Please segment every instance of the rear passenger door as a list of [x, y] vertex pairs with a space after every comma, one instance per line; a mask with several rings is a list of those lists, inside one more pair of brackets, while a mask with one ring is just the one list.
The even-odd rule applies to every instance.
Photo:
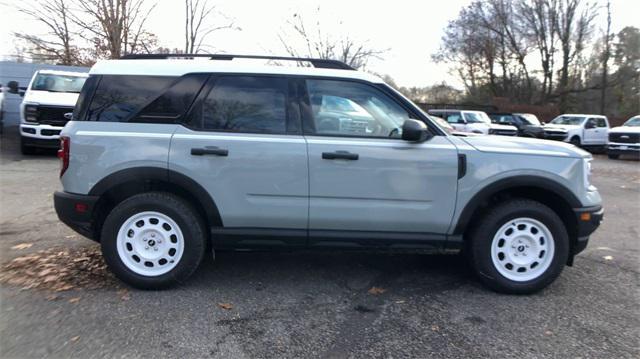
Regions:
[[234, 75], [213, 75], [195, 102], [183, 126], [179, 126], [172, 138], [169, 160], [169, 168], [193, 179], [204, 188], [215, 201], [223, 223], [223, 228], [214, 228], [218, 245], [231, 244], [237, 247], [265, 244], [275, 245], [279, 244], [300, 245], [305, 244], [308, 215], [308, 170], [306, 145], [301, 133], [300, 119], [289, 89], [289, 79], [282, 77]]

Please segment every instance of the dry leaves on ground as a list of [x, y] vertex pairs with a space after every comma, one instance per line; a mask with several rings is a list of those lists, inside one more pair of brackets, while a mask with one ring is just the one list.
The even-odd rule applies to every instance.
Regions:
[[32, 247], [33, 244], [31, 243], [20, 243], [22, 244], [18, 244], [11, 247], [12, 250], [19, 250], [26, 249]]
[[229, 303], [218, 303], [218, 307], [223, 308], [221, 309], [229, 310], [233, 309], [233, 305]]
[[114, 277], [108, 270], [97, 245], [86, 248], [41, 250], [37, 252], [16, 258], [0, 267], [0, 282], [22, 287], [24, 289], [38, 288], [59, 292], [74, 289], [93, 289], [109, 287], [115, 287], [117, 283]]
[[386, 292], [386, 289], [379, 287], [372, 286], [368, 291], [369, 294], [376, 295], [382, 294]]

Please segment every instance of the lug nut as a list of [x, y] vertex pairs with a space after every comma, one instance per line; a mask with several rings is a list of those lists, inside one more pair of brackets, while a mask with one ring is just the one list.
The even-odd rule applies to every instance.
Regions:
[[150, 248], [148, 246], [144, 246], [146, 247], [144, 248], [148, 250]]

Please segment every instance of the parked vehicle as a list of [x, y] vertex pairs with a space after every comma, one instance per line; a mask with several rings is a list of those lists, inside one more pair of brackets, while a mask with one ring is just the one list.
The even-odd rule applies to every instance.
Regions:
[[616, 159], [621, 155], [627, 155], [625, 154], [640, 156], [640, 115], [631, 118], [621, 126], [612, 128], [609, 132], [609, 141], [607, 147], [607, 153], [609, 158]]
[[561, 140], [580, 147], [605, 147], [608, 141], [609, 122], [606, 116], [596, 115], [574, 114], [565, 114], [557, 117], [549, 123], [544, 126], [546, 139]]
[[517, 135], [522, 137], [545, 138], [544, 128], [534, 114], [494, 112], [494, 113], [487, 113], [493, 123], [497, 124], [513, 126], [517, 128]]
[[458, 136], [466, 137], [469, 136], [478, 136], [482, 134], [463, 132], [458, 131], [454, 128], [445, 120], [441, 118], [436, 116], [428, 115], [431, 120], [437, 123], [438, 127], [439, 126], [449, 134], [451, 135]]
[[485, 112], [478, 111], [439, 109], [428, 110], [428, 114], [443, 118], [453, 127], [458, 131], [463, 132], [511, 136], [517, 135], [517, 130], [514, 126], [508, 125], [493, 124]]
[[33, 154], [36, 148], [57, 148], [59, 144], [59, 133], [70, 118], [82, 87], [88, 75], [84, 73], [59, 71], [55, 70], [39, 70], [33, 76], [24, 94], [24, 99], [20, 106], [20, 140], [22, 153], [26, 155]]
[[94, 65], [82, 91], [72, 119], [62, 131], [60, 153], [62, 191], [53, 195], [58, 218], [78, 232], [100, 243], [107, 265], [122, 280], [139, 288], [161, 288], [185, 281], [200, 264], [206, 249], [315, 248], [361, 248], [451, 251], [464, 248], [481, 281], [495, 290], [512, 293], [531, 293], [549, 285], [586, 245], [590, 234], [598, 227], [603, 215], [600, 195], [591, 182], [591, 155], [573, 146], [528, 138], [480, 136], [459, 137], [446, 134], [414, 104], [378, 78], [333, 60], [265, 57], [272, 60], [309, 63], [314, 67], [261, 66], [235, 61], [236, 55], [206, 55], [211, 60], [161, 59], [191, 55], [135, 55], [122, 60], [104, 60]]

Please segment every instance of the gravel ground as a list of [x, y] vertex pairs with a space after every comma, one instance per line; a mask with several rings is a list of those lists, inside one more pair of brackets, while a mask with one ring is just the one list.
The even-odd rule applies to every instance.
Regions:
[[[230, 358], [261, 357], [529, 357], [636, 358], [640, 356], [640, 260], [640, 162], [631, 160], [612, 161], [597, 155], [594, 165], [594, 181], [604, 198], [607, 219], [591, 239], [590, 245], [552, 286], [534, 296], [499, 295], [483, 288], [458, 256], [346, 252], [218, 253], [215, 262], [209, 258], [185, 286], [160, 292], [134, 290], [113, 279], [94, 254], [100, 248], [59, 223], [52, 207], [52, 192], [58, 188], [58, 161], [51, 152], [23, 158], [5, 131], [0, 159], [0, 262], [5, 264], [16, 258], [33, 256], [30, 266], [56, 269], [67, 266], [56, 278], [33, 289], [28, 275], [0, 286], [0, 357], [213, 357]], [[58, 280], [70, 283], [66, 288], [56, 284]]]

